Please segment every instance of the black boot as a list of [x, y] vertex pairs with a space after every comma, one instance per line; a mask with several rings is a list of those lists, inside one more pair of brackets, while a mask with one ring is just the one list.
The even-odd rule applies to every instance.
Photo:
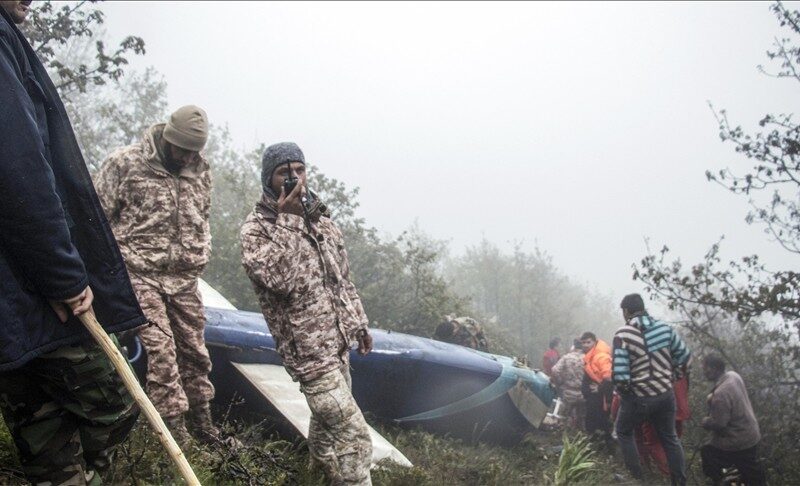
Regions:
[[196, 439], [200, 442], [206, 444], [214, 444], [219, 443], [222, 437], [219, 428], [215, 426], [211, 415], [209, 403], [205, 402], [192, 407], [189, 412], [189, 419], [193, 429]]
[[170, 431], [173, 437], [181, 449], [188, 449], [191, 445], [191, 437], [186, 426], [183, 414], [172, 417], [168, 417], [164, 418], [165, 424]]

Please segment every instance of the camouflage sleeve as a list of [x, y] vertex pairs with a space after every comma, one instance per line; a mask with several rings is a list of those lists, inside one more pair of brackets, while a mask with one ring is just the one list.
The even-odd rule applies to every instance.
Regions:
[[349, 258], [344, 243], [343, 233], [334, 225], [338, 241], [337, 244], [341, 261], [340, 266], [342, 270], [342, 274], [346, 281], [346, 289], [349, 298], [359, 316], [359, 329], [368, 330], [369, 321], [356, 287], [352, 281], [350, 274], [350, 269]]
[[112, 153], [104, 162], [99, 170], [94, 177], [94, 184], [102, 206], [110, 223], [113, 228], [119, 217], [119, 213], [121, 208], [119, 195], [121, 179], [120, 181], [119, 160]]
[[205, 186], [206, 190], [204, 194], [205, 196], [203, 203], [203, 215], [206, 221], [208, 221], [210, 217], [211, 201], [211, 195], [213, 187], [213, 179], [210, 171], [206, 171], [204, 178]]
[[489, 345], [488, 341], [482, 328], [481, 330], [480, 328], [477, 338], [479, 346], [479, 350], [481, 350], [488, 351]]
[[551, 372], [551, 381], [557, 385], [562, 382], [561, 376], [564, 371], [565, 363], [566, 361], [563, 356], [552, 366]]
[[272, 293], [283, 296], [288, 296], [292, 289], [292, 268], [290, 256], [295, 252], [292, 247], [289, 235], [278, 230], [270, 234], [258, 223], [247, 222], [241, 231], [242, 263], [248, 276], [252, 282]]

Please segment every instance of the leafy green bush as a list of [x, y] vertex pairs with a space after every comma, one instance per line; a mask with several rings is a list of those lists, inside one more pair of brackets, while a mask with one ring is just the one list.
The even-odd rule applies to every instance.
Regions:
[[553, 477], [553, 481], [556, 486], [564, 486], [590, 482], [595, 478], [598, 465], [596, 458], [596, 453], [592, 448], [589, 438], [583, 434], [579, 433], [572, 440], [565, 434], [563, 438], [563, 448], [560, 455], [558, 465]]

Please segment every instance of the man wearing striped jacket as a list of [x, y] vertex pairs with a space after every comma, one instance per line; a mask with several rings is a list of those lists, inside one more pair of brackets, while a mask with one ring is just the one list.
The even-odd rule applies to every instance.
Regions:
[[615, 427], [626, 465], [635, 479], [642, 479], [642, 469], [634, 438], [634, 430], [645, 421], [652, 424], [666, 453], [672, 484], [684, 485], [686, 481], [684, 452], [675, 428], [676, 405], [673, 389], [673, 380], [685, 373], [690, 359], [690, 352], [678, 334], [668, 325], [649, 316], [645, 309], [642, 297], [638, 294], [629, 294], [623, 299], [621, 305], [626, 324], [615, 333], [613, 344], [613, 380], [621, 397], [621, 404]]

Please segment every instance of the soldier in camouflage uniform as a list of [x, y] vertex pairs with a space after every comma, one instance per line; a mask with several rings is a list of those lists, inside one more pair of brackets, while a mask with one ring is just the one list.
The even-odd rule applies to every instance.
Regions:
[[100, 474], [110, 465], [113, 446], [122, 442], [136, 421], [138, 409], [112, 365], [98, 346], [91, 342], [62, 348], [41, 356], [29, 363], [24, 369], [8, 373], [0, 373], [0, 404], [4, 411], [4, 417], [15, 441], [26, 476], [34, 483], [71, 484], [101, 484]]
[[459, 345], [482, 351], [488, 351], [488, 342], [485, 336], [481, 325], [475, 319], [468, 317], [463, 317], [455, 318], [451, 316], [445, 316], [443, 322], [437, 327], [434, 335], [434, 339], [441, 341]]
[[108, 466], [115, 446], [127, 438], [139, 411], [101, 348], [92, 339], [76, 317], [92, 311], [109, 334], [139, 327], [145, 320], [125, 270], [124, 263], [105, 218], [57, 88], [17, 25], [23, 23], [30, 10], [30, 1], [0, 0], [0, 179], [0, 382], [0, 409], [14, 441], [23, 472], [32, 484], [99, 484], [99, 473]]
[[138, 335], [148, 355], [147, 394], [179, 441], [185, 444], [189, 438], [183, 416], [187, 411], [200, 440], [213, 443], [220, 433], [211, 420], [209, 402], [214, 396], [214, 388], [208, 377], [212, 365], [204, 341], [205, 316], [198, 289], [198, 279], [208, 262], [211, 248], [209, 222], [211, 179], [208, 163], [199, 153], [205, 145], [208, 127], [205, 111], [195, 106], [185, 106], [173, 113], [166, 124], [157, 124], [148, 129], [140, 143], [118, 149], [107, 158], [96, 178], [97, 189], [124, 258], [140, 303], [151, 325], [140, 328]]
[[[367, 354], [372, 348], [367, 319], [355, 286], [350, 279], [349, 265], [342, 234], [330, 218], [326, 208], [314, 195], [306, 190], [305, 163], [302, 151], [294, 143], [280, 143], [268, 147], [263, 156], [262, 181], [264, 194], [241, 229], [242, 262], [252, 283], [286, 369], [295, 381], [299, 381], [312, 413], [309, 434], [309, 451], [314, 462], [319, 465], [333, 484], [371, 484], [370, 473], [372, 446], [367, 424], [352, 395], [349, 368], [349, 349], [357, 341], [360, 354]], [[291, 176], [296, 176], [299, 182], [288, 195], [282, 184]], [[304, 208], [301, 198], [308, 198]]]
[[568, 418], [569, 425], [574, 428], [579, 428], [583, 421], [585, 413], [585, 400], [581, 390], [584, 374], [584, 355], [580, 341], [576, 338], [570, 351], [561, 357], [552, 369], [551, 382], [555, 385], [564, 404], [562, 415]]

